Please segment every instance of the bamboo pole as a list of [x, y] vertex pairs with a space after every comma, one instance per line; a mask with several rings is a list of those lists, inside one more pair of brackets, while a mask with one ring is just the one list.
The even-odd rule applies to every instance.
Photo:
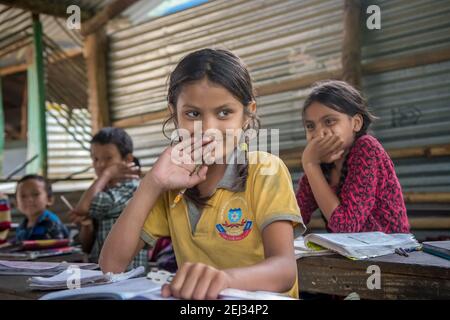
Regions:
[[33, 54], [32, 62], [28, 69], [28, 131], [28, 139], [27, 156], [29, 159], [38, 154], [38, 159], [32, 163], [27, 167], [27, 173], [35, 173], [37, 172], [46, 177], [47, 175], [47, 139], [46, 124], [45, 93], [44, 70], [42, 31], [42, 26], [37, 15], [33, 15]]

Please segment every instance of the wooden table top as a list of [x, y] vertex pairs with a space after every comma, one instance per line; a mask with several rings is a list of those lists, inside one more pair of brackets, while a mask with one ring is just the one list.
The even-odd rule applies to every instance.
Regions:
[[[19, 299], [36, 299], [51, 291], [38, 291], [28, 289], [27, 281], [30, 277], [29, 275], [11, 276], [13, 275], [0, 275], [0, 300]], [[43, 257], [32, 261], [49, 262], [79, 262], [83, 263], [87, 262], [87, 258], [86, 254], [82, 253], [74, 253], [70, 254], [51, 257]]]
[[[297, 260], [300, 290], [312, 293], [321, 293], [342, 296], [346, 296], [352, 292], [358, 293], [362, 299], [450, 299], [450, 261], [442, 258], [419, 251], [410, 253], [408, 257], [393, 254], [366, 260], [355, 261], [338, 255], [310, 257], [301, 258]], [[380, 288], [374, 288], [368, 285], [368, 280], [372, 282], [373, 278], [369, 279], [373, 274], [374, 267], [369, 269], [370, 265], [380, 269]]]

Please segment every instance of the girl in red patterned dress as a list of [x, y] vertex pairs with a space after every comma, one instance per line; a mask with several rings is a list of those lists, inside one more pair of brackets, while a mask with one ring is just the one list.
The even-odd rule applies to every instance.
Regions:
[[303, 121], [306, 132], [307, 145], [302, 154], [302, 164], [305, 175], [300, 179], [297, 194], [297, 199], [303, 219], [306, 224], [310, 221], [312, 213], [319, 208], [326, 223], [328, 232], [358, 232], [381, 231], [387, 233], [409, 233], [409, 225], [401, 187], [396, 175], [392, 161], [377, 139], [366, 133], [374, 118], [370, 113], [362, 96], [355, 88], [342, 81], [325, 81], [314, 86], [303, 107]]

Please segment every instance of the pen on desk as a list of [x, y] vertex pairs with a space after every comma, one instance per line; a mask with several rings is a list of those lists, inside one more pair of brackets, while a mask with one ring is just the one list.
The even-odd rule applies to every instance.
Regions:
[[400, 255], [403, 256], [407, 257], [409, 256], [408, 252], [409, 253], [416, 251], [420, 251], [421, 250], [421, 246], [417, 246], [419, 247], [405, 248], [397, 248], [395, 249], [395, 253]]

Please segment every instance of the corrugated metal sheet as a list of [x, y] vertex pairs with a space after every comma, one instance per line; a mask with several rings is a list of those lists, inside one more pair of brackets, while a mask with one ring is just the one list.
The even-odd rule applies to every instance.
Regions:
[[[110, 36], [109, 79], [111, 114], [113, 120], [119, 120], [138, 115], [166, 109], [166, 86], [167, 76], [181, 57], [194, 50], [206, 47], [220, 47], [232, 50], [242, 58], [248, 65], [256, 85], [271, 85], [302, 75], [306, 76], [325, 71], [340, 69], [340, 52], [342, 37], [342, 28], [343, 4], [339, 1], [288, 1], [236, 0], [230, 1], [218, 0], [188, 10], [119, 31]], [[299, 131], [301, 99], [304, 95], [304, 91], [293, 91], [275, 95], [258, 97], [258, 111], [262, 118], [263, 126], [281, 129], [282, 148], [290, 148], [303, 144], [298, 138], [303, 133]], [[151, 165], [167, 143], [162, 136], [162, 119], [137, 127], [127, 128], [135, 143], [137, 156], [141, 158], [145, 166]]]
[[[363, 76], [363, 90], [371, 109], [380, 119], [373, 125], [373, 132], [386, 149], [392, 149], [446, 144], [450, 143], [450, 61]], [[381, 11], [381, 30], [368, 30], [363, 26], [364, 33], [362, 51], [363, 64], [381, 59], [392, 58], [450, 47], [450, 1], [411, 1], [397, 0], [395, 1], [370, 1], [370, 4], [379, 4]], [[396, 172], [405, 192], [450, 192], [450, 157], [428, 158], [419, 157], [404, 159], [394, 159]], [[304, 145], [304, 132], [303, 128], [293, 126], [289, 136], [298, 139], [298, 145]], [[302, 173], [296, 170], [292, 175], [295, 184]], [[300, 91], [300, 100], [295, 102], [302, 103], [306, 92]], [[284, 140], [280, 133], [280, 141]], [[297, 106], [298, 111], [302, 108]]]
[[22, 63], [25, 61], [26, 47], [31, 41], [30, 33], [32, 33], [31, 26], [31, 17], [29, 13], [23, 10], [11, 8], [0, 4], [0, 67], [7, 66], [17, 63]]
[[[371, 108], [380, 119], [374, 126], [374, 131], [386, 149], [446, 144], [450, 143], [450, 61], [363, 76], [363, 88]], [[395, 1], [371, 1], [370, 4], [379, 4], [381, 11], [381, 30], [364, 30], [362, 53], [363, 63], [379, 59], [390, 58], [450, 47], [450, 1], [417, 1], [397, 0]], [[428, 159], [424, 158], [400, 159], [394, 161], [399, 179], [405, 191], [428, 192], [450, 192], [450, 157]]]
[[381, 30], [369, 30], [363, 26], [363, 42], [362, 53], [363, 63], [382, 58], [391, 58], [401, 56], [405, 54], [409, 55], [421, 52], [446, 48], [450, 43], [450, 2], [438, 0], [397, 0], [393, 1], [385, 0], [378, 0], [374, 1], [364, 1], [364, 3], [372, 5], [379, 5], [381, 12]]
[[[85, 169], [91, 165], [89, 146], [89, 142], [91, 138], [90, 131], [91, 126], [90, 119], [90, 115], [87, 109], [71, 109], [71, 113], [67, 107], [61, 106], [48, 108], [46, 117], [47, 125], [48, 158], [49, 176], [50, 179], [62, 179], [74, 173]], [[93, 169], [83, 174], [76, 175], [76, 178], [93, 178]]]
[[[343, 2], [339, 1], [214, 1], [190, 10], [116, 32], [111, 37], [110, 64], [110, 90], [112, 118], [116, 120], [165, 109], [166, 80], [169, 73], [180, 58], [189, 52], [207, 46], [220, 46], [233, 50], [248, 64], [256, 85], [271, 85], [296, 77], [316, 74], [325, 70], [336, 70], [340, 68], [340, 56], [342, 37]], [[364, 76], [363, 89], [371, 108], [380, 119], [373, 127], [374, 133], [387, 149], [450, 143], [450, 61], [434, 64]], [[378, 4], [381, 9], [381, 30], [367, 31], [363, 24], [362, 58], [364, 63], [450, 47], [450, 1], [413, 1], [399, 0], [394, 1], [371, 1], [370, 4]], [[258, 111], [264, 127], [280, 130], [280, 151], [305, 146], [305, 132], [301, 122], [301, 108], [308, 91], [307, 87], [294, 90], [258, 97]], [[435, 159], [418, 158], [395, 160], [396, 169], [405, 191], [430, 192], [450, 192], [450, 158], [443, 157]], [[145, 166], [151, 166], [166, 144], [161, 131], [161, 120], [156, 120], [147, 124], [127, 129], [135, 141], [137, 156], [141, 158]], [[293, 170], [294, 184], [301, 173]]]

